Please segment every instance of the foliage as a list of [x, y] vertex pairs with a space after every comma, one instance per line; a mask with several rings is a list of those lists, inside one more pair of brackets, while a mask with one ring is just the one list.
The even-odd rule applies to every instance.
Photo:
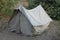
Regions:
[[52, 18], [58, 20], [60, 20], [60, 0], [32, 0], [28, 1], [29, 3], [29, 7], [28, 8], [32, 9], [33, 8], [40, 4], [41, 4], [46, 11], [50, 16]]
[[13, 9], [14, 5], [20, 0], [0, 0], [0, 15], [3, 14], [1, 15], [6, 15], [11, 16], [13, 11]]
[[28, 8], [29, 9], [35, 8], [36, 6], [40, 4], [40, 0], [28, 0], [29, 5]]
[[55, 0], [55, 2], [58, 3], [56, 4], [60, 6], [60, 0]]

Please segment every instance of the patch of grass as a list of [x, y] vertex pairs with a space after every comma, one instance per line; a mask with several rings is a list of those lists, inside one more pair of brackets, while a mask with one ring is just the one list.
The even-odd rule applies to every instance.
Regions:
[[16, 4], [21, 0], [0, 0], [0, 15], [6, 15], [11, 16], [13, 12], [14, 6], [16, 6]]

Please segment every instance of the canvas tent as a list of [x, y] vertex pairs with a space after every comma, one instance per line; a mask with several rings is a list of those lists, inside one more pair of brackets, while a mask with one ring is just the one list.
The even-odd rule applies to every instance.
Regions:
[[37, 7], [30, 10], [29, 10], [25, 8], [21, 5], [16, 8], [15, 9], [14, 13], [10, 20], [9, 21], [9, 26], [11, 31], [16, 31], [16, 33], [21, 33], [25, 35], [31, 35], [36, 34], [40, 34], [45, 31], [48, 27], [48, 26], [52, 20], [45, 11], [41, 5], [37, 6]]

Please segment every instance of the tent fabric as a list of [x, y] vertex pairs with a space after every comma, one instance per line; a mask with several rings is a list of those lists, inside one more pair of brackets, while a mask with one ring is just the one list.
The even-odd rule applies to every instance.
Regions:
[[41, 5], [37, 6], [36, 8], [29, 10], [27, 9], [22, 6], [20, 8], [18, 7], [22, 12], [24, 12], [25, 17], [26, 16], [33, 26], [38, 26], [46, 24], [51, 21], [52, 21], [52, 20], [45, 11]]
[[10, 31], [16, 31], [16, 33], [21, 33], [21, 32], [25, 35], [32, 35], [32, 33], [34, 30], [34, 29], [29, 21], [26, 17], [27, 16], [23, 15], [23, 13], [18, 12], [11, 20], [10, 22], [9, 20], [9, 25], [10, 29], [9, 27]]
[[[21, 32], [25, 35], [31, 35], [36, 33], [40, 34], [48, 28], [48, 26], [52, 20], [45, 11], [42, 7], [41, 5], [40, 5], [33, 9], [29, 10], [25, 8], [21, 5], [19, 6], [16, 8], [15, 7], [16, 12], [15, 10], [15, 16], [13, 13], [14, 16], [13, 17], [9, 22], [10, 30], [13, 31], [14, 31], [15, 29], [16, 33], [20, 33]], [[19, 13], [19, 11], [20, 11], [20, 12]]]

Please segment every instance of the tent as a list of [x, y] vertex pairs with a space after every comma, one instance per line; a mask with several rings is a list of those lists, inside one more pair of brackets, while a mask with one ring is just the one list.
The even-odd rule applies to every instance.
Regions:
[[38, 6], [34, 8], [29, 10], [25, 8], [21, 5], [19, 6], [18, 7], [14, 9], [14, 13], [10, 20], [9, 19], [9, 23], [10, 31], [16, 31], [16, 33], [22, 33], [24, 35], [29, 35], [40, 34], [46, 30], [47, 28], [48, 30], [48, 26], [52, 20], [45, 11], [41, 5]]

